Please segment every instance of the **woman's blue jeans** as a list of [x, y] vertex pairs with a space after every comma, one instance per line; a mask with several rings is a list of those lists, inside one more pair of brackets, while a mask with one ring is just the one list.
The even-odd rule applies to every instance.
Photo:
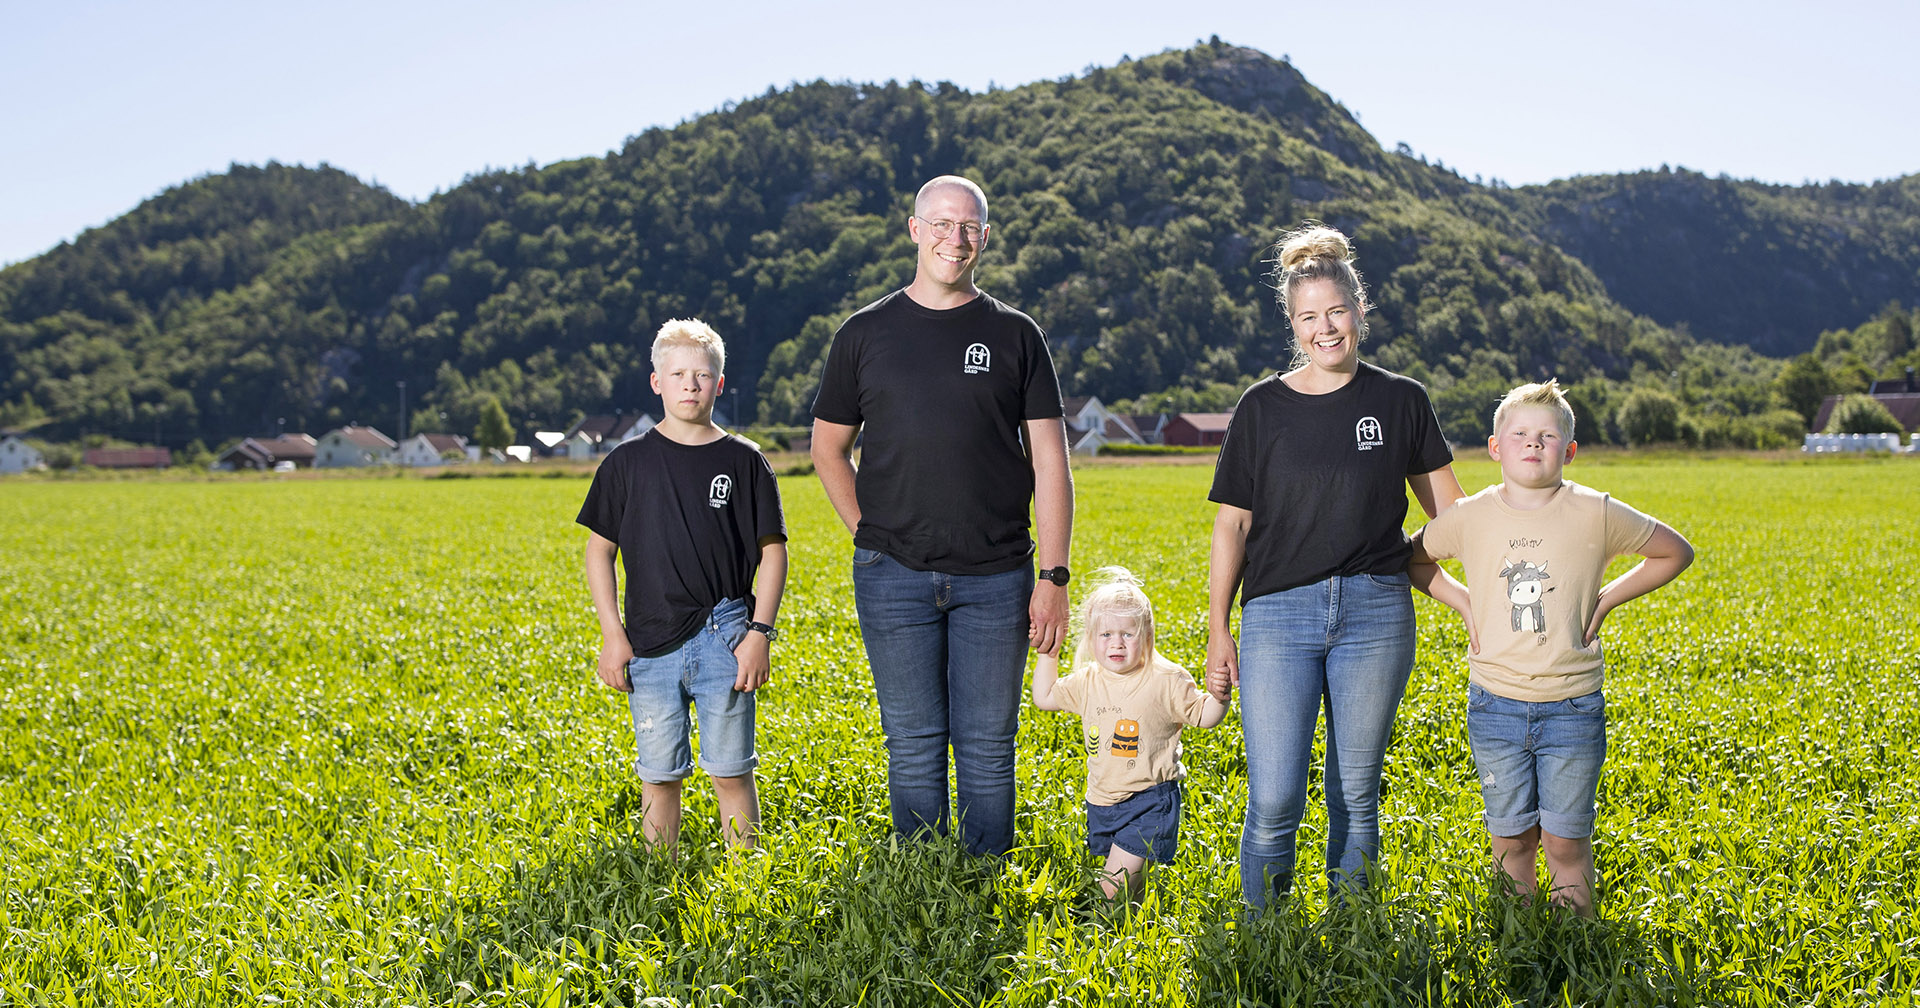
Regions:
[[1290, 889], [1295, 865], [1296, 832], [1304, 810], [1316, 724], [1323, 705], [1327, 715], [1324, 788], [1328, 819], [1326, 862], [1330, 888], [1365, 886], [1367, 867], [1378, 855], [1380, 776], [1393, 722], [1411, 670], [1414, 652], [1414, 617], [1408, 578], [1404, 574], [1343, 576], [1256, 598], [1242, 606], [1240, 642], [1240, 700], [1248, 773], [1249, 800], [1240, 852], [1244, 899], [1255, 909]]
[[1004, 855], [1012, 848], [1015, 798], [1015, 742], [1028, 646], [1029, 606], [1035, 582], [1032, 563], [998, 575], [954, 575], [914, 570], [875, 550], [855, 548], [852, 574], [861, 632], [872, 671], [888, 753], [890, 807], [894, 832], [906, 836], [947, 833], [949, 822], [948, 748], [951, 752], [961, 844], [970, 853]]

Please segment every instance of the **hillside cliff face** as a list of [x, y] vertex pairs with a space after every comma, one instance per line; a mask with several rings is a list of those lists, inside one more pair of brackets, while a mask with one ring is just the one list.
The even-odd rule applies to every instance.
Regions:
[[1889, 301], [1920, 302], [1914, 179], [1872, 187], [1792, 189], [1692, 178], [1577, 179], [1527, 190], [1488, 189], [1377, 144], [1353, 117], [1286, 63], [1238, 46], [1207, 44], [1027, 86], [975, 95], [949, 84], [797, 85], [669, 129], [646, 130], [610, 156], [477, 176], [423, 204], [411, 205], [332, 168], [242, 167], [177, 187], [69, 245], [0, 273], [0, 425], [28, 425], [53, 438], [93, 432], [177, 444], [289, 427], [318, 430], [352, 420], [395, 425], [395, 382], [408, 383], [413, 429], [472, 430], [485, 403], [500, 399], [519, 429], [563, 426], [574, 413], [650, 408], [645, 350], [657, 325], [672, 317], [705, 317], [728, 339], [732, 410], [768, 422], [804, 421], [830, 335], [842, 317], [909, 279], [913, 252], [903, 229], [912, 191], [929, 176], [952, 170], [978, 179], [991, 195], [994, 231], [980, 280], [1045, 325], [1068, 393], [1223, 406], [1240, 385], [1285, 363], [1287, 338], [1267, 277], [1274, 236], [1310, 217], [1352, 234], [1376, 304], [1366, 354], [1429, 383], [1448, 429], [1472, 440], [1490, 399], [1516, 380], [1553, 375], [1582, 386], [1585, 406], [1606, 414], [1623, 383], [1650, 374], [1713, 390], [1712, 410], [1765, 410], [1772, 366], [1746, 352], [1697, 342], [1704, 335], [1783, 352], [1809, 346], [1821, 327], [1857, 323]]
[[1290, 63], [1273, 59], [1255, 49], [1232, 46], [1212, 46], [1196, 52], [1199, 58], [1169, 63], [1169, 82], [1187, 87], [1228, 108], [1260, 118], [1354, 166], [1381, 172], [1386, 160], [1378, 144], [1345, 109], [1307, 81]]

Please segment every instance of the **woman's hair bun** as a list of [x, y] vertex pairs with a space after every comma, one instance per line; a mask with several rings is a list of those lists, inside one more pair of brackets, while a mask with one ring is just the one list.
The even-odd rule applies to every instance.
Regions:
[[1353, 257], [1352, 249], [1345, 235], [1339, 231], [1323, 224], [1309, 222], [1307, 226], [1283, 235], [1280, 243], [1279, 266], [1283, 272], [1293, 271], [1311, 259], [1320, 258], [1343, 262], [1351, 261]]

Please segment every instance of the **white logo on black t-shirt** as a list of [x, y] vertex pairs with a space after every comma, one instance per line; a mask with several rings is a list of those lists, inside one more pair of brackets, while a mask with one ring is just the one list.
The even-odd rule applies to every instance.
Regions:
[[721, 508], [727, 505], [730, 496], [732, 485], [732, 480], [730, 476], [723, 474], [714, 476], [710, 484], [708, 503], [711, 508]]
[[974, 343], [966, 349], [963, 362], [963, 372], [967, 374], [978, 374], [990, 370], [991, 364], [991, 356], [988, 347], [982, 343]]
[[1377, 419], [1371, 416], [1367, 416], [1360, 419], [1356, 425], [1355, 431], [1356, 441], [1356, 450], [1364, 451], [1377, 447], [1384, 446], [1382, 426]]

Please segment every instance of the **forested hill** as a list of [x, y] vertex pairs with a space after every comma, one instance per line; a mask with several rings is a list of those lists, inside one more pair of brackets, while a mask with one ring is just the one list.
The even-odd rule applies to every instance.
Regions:
[[[288, 427], [318, 432], [346, 420], [397, 426], [396, 382], [406, 382], [412, 428], [471, 432], [486, 401], [498, 397], [519, 429], [562, 426], [577, 413], [651, 407], [644, 347], [666, 318], [700, 315], [726, 335], [735, 415], [773, 423], [803, 420], [831, 331], [848, 312], [906, 282], [913, 264], [903, 222], [919, 182], [949, 170], [981, 180], [992, 198], [993, 235], [980, 280], [1048, 328], [1066, 392], [1175, 408], [1224, 408], [1242, 384], [1282, 363], [1285, 336], [1265, 276], [1273, 235], [1305, 218], [1321, 218], [1354, 234], [1377, 304], [1366, 354], [1428, 382], [1452, 436], [1474, 439], [1493, 397], [1519, 377], [1561, 376], [1586, 415], [1611, 417], [1630, 381], [1667, 385], [1701, 416], [1757, 415], [1777, 405], [1773, 361], [1694, 339], [1707, 334], [1780, 352], [1811, 348], [1822, 328], [1862, 324], [1888, 301], [1920, 302], [1914, 183], [1786, 191], [1691, 178], [1746, 211], [1723, 211], [1663, 176], [1587, 179], [1523, 190], [1479, 185], [1403, 151], [1385, 151], [1346, 111], [1285, 63], [1247, 49], [1212, 43], [1018, 88], [973, 94], [949, 84], [796, 84], [669, 129], [648, 129], [608, 156], [478, 175], [418, 206], [328, 168], [244, 167], [187, 183], [45, 255], [0, 272], [0, 422], [55, 439], [94, 433], [178, 445]], [[1647, 221], [1685, 225], [1686, 240], [1651, 241]], [[1778, 285], [1780, 298], [1748, 304], [1756, 288]], [[1604, 418], [1582, 440], [1606, 438]]]
[[1694, 172], [1666, 169], [1626, 175], [1580, 177], [1510, 192], [1530, 229], [1588, 264], [1622, 305], [1668, 325], [1686, 324], [1695, 336], [1719, 342], [1740, 343], [1776, 357], [1809, 351], [1813, 333], [1858, 325], [1872, 311], [1892, 301], [1913, 308], [1920, 288], [1920, 174], [1871, 185], [1844, 183], [1792, 187], [1703, 176]]

